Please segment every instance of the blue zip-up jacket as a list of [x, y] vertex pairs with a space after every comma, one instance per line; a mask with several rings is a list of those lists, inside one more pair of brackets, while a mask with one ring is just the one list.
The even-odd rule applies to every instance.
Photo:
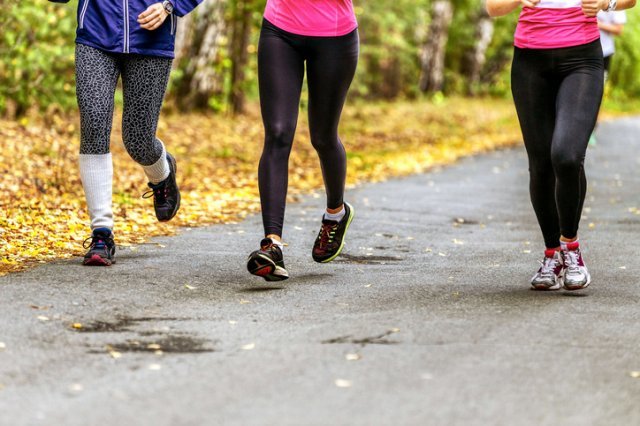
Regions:
[[[137, 21], [139, 14], [143, 12], [151, 5], [159, 0], [79, 0], [77, 19], [78, 25], [76, 35], [76, 42], [109, 52], [118, 53], [129, 53], [174, 58], [175, 35], [177, 24], [177, 18], [186, 15], [198, 6], [204, 0], [171, 0], [174, 7], [174, 13], [166, 19], [160, 27], [152, 31], [143, 29]], [[49, 0], [60, 3], [68, 3], [70, 0]]]

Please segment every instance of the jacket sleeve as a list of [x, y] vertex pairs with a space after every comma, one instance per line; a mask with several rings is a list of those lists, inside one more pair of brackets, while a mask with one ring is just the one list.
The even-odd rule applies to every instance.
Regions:
[[186, 15], [196, 8], [196, 7], [205, 0], [170, 0], [174, 6], [174, 14], [179, 17], [185, 16]]

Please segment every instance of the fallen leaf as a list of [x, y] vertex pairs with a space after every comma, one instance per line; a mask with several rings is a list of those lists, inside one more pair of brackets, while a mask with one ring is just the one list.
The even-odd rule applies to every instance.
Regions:
[[194, 290], [198, 288], [193, 286], [192, 286], [188, 284], [185, 284], [184, 287], [190, 290]]
[[50, 319], [50, 318], [40, 315], [42, 316], [38, 316], [37, 319], [44, 322], [45, 321], [49, 321]]
[[4, 342], [0, 342], [0, 350], [5, 350], [6, 348], [6, 344]]
[[242, 299], [239, 303], [242, 304], [249, 304], [253, 303], [251, 301]]
[[84, 326], [80, 323], [74, 323], [70, 326], [74, 329], [82, 329], [83, 327]]
[[69, 390], [73, 392], [79, 392], [83, 391], [84, 388], [82, 384], [78, 383], [75, 383], [69, 386]]
[[147, 348], [153, 350], [157, 350], [161, 349], [161, 346], [159, 344], [153, 343], [147, 345]]
[[255, 343], [252, 343], [244, 345], [240, 348], [243, 350], [251, 350], [255, 349], [256, 346]]
[[336, 379], [335, 381], [335, 385], [340, 388], [348, 388], [352, 386], [352, 381], [343, 379]]
[[632, 371], [628, 374], [630, 374], [630, 377], [638, 379], [639, 377], [640, 379], [640, 371]]
[[120, 352], [114, 351], [109, 351], [109, 355], [114, 359], [118, 359], [122, 357], [122, 354]]
[[162, 366], [159, 364], [150, 364], [148, 367], [149, 370], [157, 371], [162, 369]]
[[362, 358], [360, 354], [356, 353], [349, 353], [344, 357], [349, 361], [356, 361], [361, 359]]
[[51, 306], [46, 306], [30, 305], [31, 308], [35, 310], [47, 310], [51, 308]]

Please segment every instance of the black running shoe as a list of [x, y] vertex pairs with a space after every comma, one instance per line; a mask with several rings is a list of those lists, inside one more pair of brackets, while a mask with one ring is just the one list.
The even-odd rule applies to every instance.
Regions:
[[284, 264], [282, 251], [278, 245], [273, 243], [272, 239], [266, 238], [260, 242], [260, 249], [251, 253], [248, 259], [247, 266], [248, 271], [252, 274], [263, 278], [267, 281], [281, 281], [290, 278]]
[[[85, 255], [83, 261], [83, 265], [92, 266], [109, 266], [115, 263], [115, 256], [116, 246], [114, 241], [113, 234], [109, 228], [98, 228], [93, 231], [92, 236], [86, 239], [84, 243], [84, 247], [89, 249]], [[90, 244], [86, 244], [90, 241]]]
[[166, 157], [169, 164], [170, 172], [169, 176], [163, 181], [157, 184], [147, 183], [151, 190], [143, 194], [143, 198], [154, 198], [154, 207], [156, 216], [159, 221], [164, 222], [171, 220], [177, 213], [180, 207], [181, 198], [178, 186], [176, 180], [177, 165], [175, 159], [171, 154], [167, 153]]
[[339, 222], [325, 219], [323, 218], [321, 228], [312, 250], [312, 256], [315, 261], [321, 263], [328, 263], [335, 259], [341, 252], [344, 246], [344, 237], [354, 217], [355, 212], [352, 206], [345, 202], [344, 207], [346, 211], [344, 217]]

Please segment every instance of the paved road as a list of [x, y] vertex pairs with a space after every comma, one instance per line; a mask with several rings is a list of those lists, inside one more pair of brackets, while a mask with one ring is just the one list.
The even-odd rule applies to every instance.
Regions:
[[[134, 250], [121, 249], [118, 265], [110, 269], [83, 268], [75, 261], [63, 261], [0, 279], [0, 419], [2, 425], [323, 425], [640, 425], [640, 378], [631, 377], [640, 369], [640, 237], [640, 217], [633, 208], [640, 207], [640, 121], [628, 119], [600, 126], [598, 144], [589, 152], [590, 189], [582, 235], [595, 282], [584, 292], [537, 293], [529, 290], [528, 281], [538, 262], [541, 240], [526, 193], [527, 179], [523, 151], [517, 149], [466, 160], [455, 166], [424, 175], [363, 187], [349, 193], [357, 211], [345, 256], [329, 266], [312, 263], [309, 250], [317, 229], [321, 198], [311, 198], [289, 208], [287, 261], [293, 278], [280, 287], [270, 287], [244, 272], [245, 255], [254, 247], [261, 228], [257, 216], [237, 225], [187, 230], [178, 237], [157, 239]], [[80, 332], [70, 325], [81, 322]]]

